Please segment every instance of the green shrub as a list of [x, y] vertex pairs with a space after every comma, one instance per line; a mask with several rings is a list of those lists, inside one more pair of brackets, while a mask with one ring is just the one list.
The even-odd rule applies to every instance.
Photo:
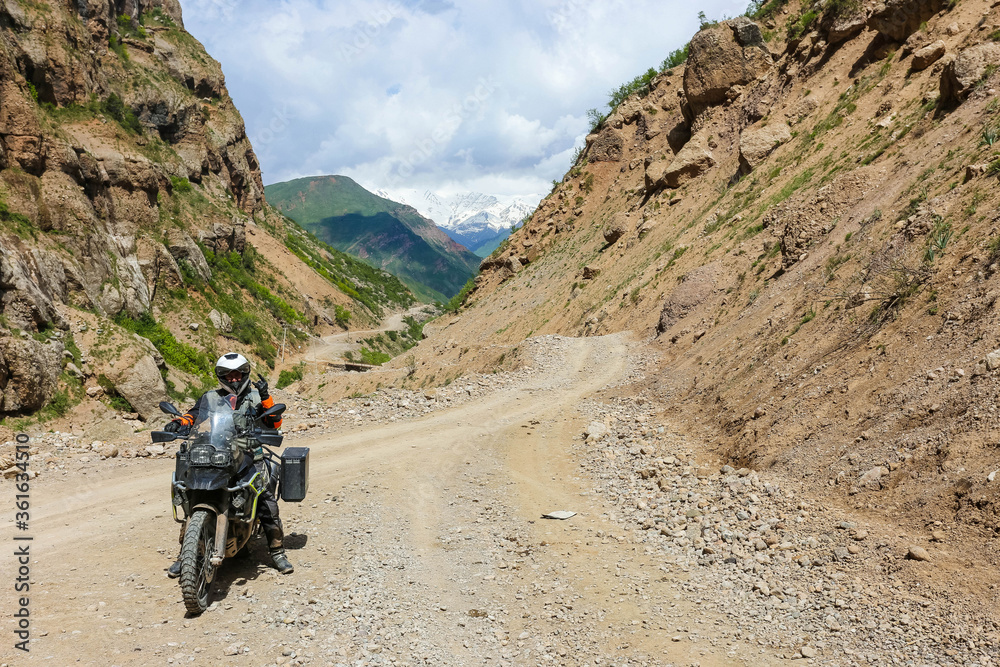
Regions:
[[119, 395], [109, 396], [108, 405], [119, 412], [134, 412], [134, 408], [128, 400]]
[[188, 178], [170, 176], [171, 185], [174, 192], [183, 193], [188, 193], [192, 191], [192, 186]]
[[123, 36], [146, 39], [147, 33], [140, 23], [134, 23], [129, 16], [123, 14], [118, 16], [117, 21], [118, 33]]
[[663, 71], [669, 70], [682, 64], [687, 60], [689, 53], [689, 42], [681, 48], [671, 51], [661, 65], [660, 70]]
[[775, 15], [782, 7], [788, 3], [788, 0], [751, 0], [745, 15], [753, 19], [757, 20], [769, 18]]
[[349, 310], [338, 304], [339, 305], [335, 305], [335, 320], [338, 325], [346, 329], [348, 326], [352, 315]]
[[66, 415], [71, 405], [71, 398], [67, 390], [63, 389], [57, 391], [42, 410], [40, 415], [43, 419], [48, 418], [62, 417]]
[[360, 353], [363, 363], [378, 366], [391, 360], [392, 357], [388, 354], [380, 351], [372, 350], [367, 347], [361, 347]]
[[282, 370], [279, 374], [279, 378], [275, 388], [279, 389], [283, 389], [304, 377], [305, 366], [305, 362], [301, 362], [291, 369]]
[[650, 93], [650, 85], [653, 79], [658, 73], [655, 68], [649, 68], [646, 72], [638, 76], [609, 93], [609, 100], [608, 105], [611, 110], [615, 109], [623, 102], [631, 96], [637, 93], [640, 97], [644, 97]]
[[131, 108], [126, 105], [117, 93], [111, 93], [106, 99], [102, 101], [100, 108], [103, 113], [112, 118], [128, 131], [138, 134], [143, 134], [143, 128]]
[[37, 238], [37, 228], [28, 217], [22, 214], [11, 211], [5, 201], [0, 198], [0, 222], [5, 223], [5, 227], [12, 228], [15, 234], [22, 238]]
[[463, 305], [466, 299], [475, 286], [474, 278], [470, 278], [459, 292], [459, 293], [452, 297], [444, 306], [445, 311], [450, 312], [457, 312], [459, 308]]
[[591, 126], [591, 133], [598, 131], [602, 128], [607, 116], [606, 114], [602, 114], [599, 110], [595, 108], [587, 109], [587, 116]]
[[130, 59], [126, 48], [117, 35], [112, 34], [109, 38], [109, 49], [113, 52], [118, 55], [123, 62], [128, 63]]
[[115, 319], [116, 324], [127, 330], [150, 340], [163, 357], [166, 363], [187, 373], [205, 378], [212, 377], [213, 362], [206, 353], [178, 341], [168, 329], [156, 321], [151, 314], [147, 312], [134, 319], [126, 314], [119, 314]]
[[810, 10], [803, 13], [795, 22], [791, 24], [788, 30], [788, 35], [790, 39], [796, 39], [800, 37], [808, 31], [812, 24], [818, 16], [818, 12]]

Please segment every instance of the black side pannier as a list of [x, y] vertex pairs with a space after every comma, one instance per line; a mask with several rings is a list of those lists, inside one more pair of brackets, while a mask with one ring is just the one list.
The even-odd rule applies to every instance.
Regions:
[[281, 457], [280, 488], [281, 499], [286, 502], [301, 502], [305, 498], [308, 488], [308, 466], [309, 448], [303, 447], [290, 447], [283, 450]]

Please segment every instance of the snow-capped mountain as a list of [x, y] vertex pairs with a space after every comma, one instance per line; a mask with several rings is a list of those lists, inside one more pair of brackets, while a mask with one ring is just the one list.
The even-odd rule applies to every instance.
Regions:
[[452, 238], [482, 257], [488, 255], [510, 232], [512, 226], [517, 225], [536, 207], [517, 197], [504, 203], [495, 196], [478, 193], [470, 193], [446, 197], [442, 197], [431, 191], [408, 190], [387, 191], [379, 190], [376, 195], [412, 206], [422, 215], [432, 220]]

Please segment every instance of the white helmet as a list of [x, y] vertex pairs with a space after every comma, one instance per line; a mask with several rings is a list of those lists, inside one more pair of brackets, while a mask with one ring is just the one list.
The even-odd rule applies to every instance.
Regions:
[[[219, 358], [215, 367], [215, 372], [221, 386], [238, 396], [245, 390], [251, 379], [251, 369], [249, 361], [239, 353], [228, 353]], [[237, 378], [236, 373], [240, 374]]]

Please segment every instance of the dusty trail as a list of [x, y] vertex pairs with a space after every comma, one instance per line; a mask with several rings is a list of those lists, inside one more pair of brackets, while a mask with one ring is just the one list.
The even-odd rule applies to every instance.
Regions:
[[[284, 578], [263, 565], [262, 544], [249, 559], [226, 561], [217, 586], [217, 605], [198, 618], [185, 618], [177, 584], [163, 574], [175, 554], [177, 530], [170, 517], [168, 486], [172, 460], [136, 462], [75, 478], [41, 477], [34, 487], [32, 619], [34, 640], [30, 655], [13, 654], [10, 640], [0, 649], [0, 663], [124, 665], [439, 664], [460, 665], [613, 664], [771, 665], [771, 657], [739, 645], [717, 650], [710, 645], [712, 616], [699, 611], [702, 643], [676, 641], [665, 619], [689, 608], [693, 619], [698, 607], [668, 587], [685, 578], [635, 545], [607, 517], [608, 510], [569, 454], [570, 441], [585, 426], [574, 405], [626, 374], [627, 340], [621, 336], [565, 340], [564, 362], [534, 374], [523, 384], [420, 419], [345, 432], [324, 440], [287, 439], [312, 448], [310, 492], [306, 504], [281, 506], [295, 573]], [[580, 513], [568, 522], [542, 520], [542, 512], [567, 508]], [[2, 576], [12, 576], [8, 558]]]
[[404, 320], [405, 316], [415, 316], [421, 312], [425, 306], [421, 305], [405, 312], [393, 314], [384, 320], [377, 329], [349, 331], [342, 333], [325, 336], [320, 339], [312, 341], [303, 358], [306, 362], [313, 363], [321, 361], [341, 361], [346, 352], [360, 349], [363, 339], [386, 331], [401, 330], [405, 328]]

